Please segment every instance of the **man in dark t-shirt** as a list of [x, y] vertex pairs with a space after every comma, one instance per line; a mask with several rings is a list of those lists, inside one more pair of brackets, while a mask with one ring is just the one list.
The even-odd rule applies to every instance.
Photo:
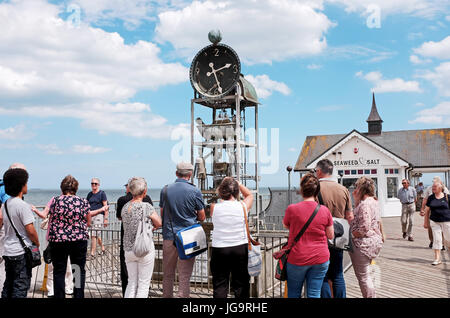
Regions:
[[[121, 224], [121, 230], [120, 253], [120, 272], [123, 297], [125, 294], [126, 288], [128, 284], [128, 274], [125, 260], [125, 256], [123, 246], [123, 237], [124, 233], [123, 224]], [[123, 186], [127, 187], [126, 188], [126, 195], [119, 198], [117, 202], [116, 215], [117, 219], [121, 220], [122, 210], [126, 203], [132, 200], [133, 197], [130, 191], [128, 185], [129, 182]], [[151, 198], [147, 195], [143, 198], [143, 202], [147, 202], [153, 205]]]

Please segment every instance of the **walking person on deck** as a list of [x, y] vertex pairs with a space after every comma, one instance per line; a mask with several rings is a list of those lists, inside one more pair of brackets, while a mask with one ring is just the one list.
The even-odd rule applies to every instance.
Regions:
[[184, 162], [177, 163], [176, 174], [177, 178], [175, 182], [163, 188], [160, 197], [160, 205], [163, 224], [163, 298], [173, 298], [173, 288], [176, 268], [178, 267], [179, 281], [179, 292], [178, 296], [181, 298], [188, 298], [190, 294], [190, 278], [192, 274], [195, 258], [185, 259], [179, 259], [177, 249], [174, 244], [174, 233], [205, 219], [204, 203], [201, 191], [190, 182], [194, 169], [192, 164]]
[[450, 200], [449, 195], [444, 193], [444, 186], [441, 180], [433, 183], [432, 188], [433, 194], [429, 196], [426, 203], [424, 225], [425, 229], [431, 227], [433, 234], [433, 247], [435, 258], [431, 265], [437, 265], [441, 264], [441, 249], [443, 246], [442, 236], [447, 247], [447, 250], [450, 256]]
[[[420, 214], [421, 216], [425, 216], [425, 210], [428, 197], [433, 194], [432, 190], [432, 186], [431, 184], [430, 186], [426, 188], [423, 194], [422, 204]], [[428, 227], [428, 234], [430, 242], [429, 244], [429, 248], [433, 248], [433, 233], [431, 227]], [[435, 176], [432, 180], [432, 184], [436, 182], [442, 182], [441, 178], [439, 176]], [[450, 193], [448, 189], [444, 184], [444, 191], [443, 189], [444, 194], [450, 194]], [[445, 250], [445, 247], [442, 247], [442, 250]]]
[[97, 178], [93, 178], [91, 181], [91, 185], [92, 191], [88, 193], [87, 198], [86, 198], [90, 205], [92, 211], [104, 208], [102, 212], [92, 217], [91, 251], [91, 257], [95, 257], [96, 253], [97, 241], [101, 249], [101, 254], [105, 254], [105, 248], [103, 244], [101, 236], [98, 235], [102, 231], [98, 231], [103, 227], [107, 227], [108, 223], [108, 211], [109, 211], [107, 199], [106, 194], [103, 190], [100, 190], [100, 180]]
[[[333, 171], [333, 165], [331, 161], [327, 159], [323, 159], [318, 162], [315, 169], [316, 176], [319, 178], [320, 186], [320, 194], [324, 204], [330, 211], [333, 217], [344, 218], [350, 223], [353, 219], [352, 205], [348, 189], [340, 184], [332, 177]], [[346, 298], [346, 287], [344, 278], [343, 257], [344, 250], [330, 248], [330, 264], [322, 286], [321, 297], [324, 298]]]
[[412, 234], [413, 223], [414, 215], [416, 208], [417, 193], [414, 187], [410, 186], [409, 180], [403, 178], [402, 183], [402, 188], [399, 189], [397, 196], [400, 201], [402, 205], [401, 223], [402, 227], [403, 238], [408, 238], [408, 241], [414, 241]]

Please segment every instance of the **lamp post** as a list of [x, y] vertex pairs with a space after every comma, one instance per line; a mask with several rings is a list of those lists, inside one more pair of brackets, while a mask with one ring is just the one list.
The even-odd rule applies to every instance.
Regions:
[[290, 179], [291, 175], [291, 171], [294, 169], [290, 166], [289, 165], [286, 169], [288, 173], [288, 197], [287, 195], [288, 199], [288, 204], [289, 206], [292, 202], [291, 197], [291, 181]]

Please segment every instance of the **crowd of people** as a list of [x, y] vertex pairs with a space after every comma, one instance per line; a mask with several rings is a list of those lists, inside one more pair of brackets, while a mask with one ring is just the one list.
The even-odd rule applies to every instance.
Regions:
[[[314, 171], [303, 176], [300, 182], [300, 191], [304, 201], [287, 206], [282, 224], [289, 230], [288, 244], [292, 247], [287, 263], [287, 283], [288, 297], [295, 298], [301, 297], [304, 288], [307, 298], [346, 298], [343, 261], [344, 249], [329, 247], [329, 241], [343, 233], [337, 233], [336, 219], [346, 220], [352, 239], [352, 248], [349, 252], [353, 266], [363, 297], [376, 297], [370, 266], [382, 249], [384, 238], [374, 180], [367, 177], [358, 178], [353, 192], [354, 210], [349, 191], [333, 178], [333, 163], [325, 159], [318, 162]], [[95, 231], [108, 226], [108, 202], [105, 192], [100, 189], [100, 180], [94, 177], [91, 182], [92, 190], [85, 199], [77, 195], [79, 183], [71, 174], [62, 179], [60, 186], [61, 194], [52, 198], [42, 212], [22, 200], [28, 189], [28, 172], [23, 164], [14, 164], [5, 172], [0, 189], [0, 199], [3, 204], [0, 213], [0, 227], [4, 233], [1, 246], [6, 276], [2, 291], [2, 298], [25, 298], [30, 287], [32, 271], [13, 226], [28, 245], [40, 245], [34, 222], [34, 213], [45, 220], [46, 244], [51, 252], [51, 263], [49, 267], [48, 296], [63, 298], [70, 293], [75, 298], [84, 298], [84, 291], [88, 253], [88, 240], [91, 239], [90, 257], [105, 253], [105, 246]], [[190, 284], [195, 258], [181, 259], [174, 243], [176, 231], [206, 220], [205, 204], [201, 191], [190, 182], [194, 169], [191, 163], [180, 162], [176, 168], [176, 181], [161, 190], [158, 212], [147, 192], [149, 186], [143, 177], [132, 177], [126, 184], [126, 194], [117, 200], [116, 216], [121, 222], [120, 258], [122, 290], [124, 298], [148, 298], [155, 260], [155, 249], [151, 234], [154, 229], [162, 228], [163, 298], [174, 298], [175, 274], [178, 270], [178, 297], [185, 298], [190, 297]], [[249, 244], [245, 216], [252, 207], [254, 198], [252, 192], [233, 178], [225, 177], [217, 190], [220, 201], [208, 207], [213, 225], [210, 265], [214, 298], [226, 298], [231, 291], [236, 298], [248, 298], [250, 294], [250, 278], [247, 266]], [[421, 205], [425, 228], [431, 229], [430, 239], [435, 252], [434, 266], [441, 263], [440, 253], [444, 242], [450, 243], [450, 213], [448, 192], [440, 179], [435, 179]], [[397, 195], [402, 204], [402, 236], [413, 242], [411, 208], [417, 199], [417, 191], [404, 179]], [[139, 234], [145, 226], [148, 234], [148, 250], [142, 255], [137, 255], [134, 248]], [[73, 285], [72, 269], [77, 266], [77, 281]], [[305, 232], [298, 241], [294, 239], [302, 228]], [[94, 230], [89, 238], [89, 227]]]

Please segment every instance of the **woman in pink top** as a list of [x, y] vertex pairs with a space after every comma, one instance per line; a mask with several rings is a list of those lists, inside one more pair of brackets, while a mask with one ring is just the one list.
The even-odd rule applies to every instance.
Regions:
[[[321, 205], [316, 215], [298, 242], [295, 243], [289, 254], [287, 262], [287, 272], [288, 298], [300, 298], [304, 282], [306, 282], [306, 293], [308, 298], [320, 298], [321, 289], [325, 275], [328, 269], [329, 261], [328, 239], [332, 239], [334, 235], [333, 219], [331, 213], [326, 206]], [[320, 190], [319, 180], [312, 174], [307, 174], [301, 180], [300, 189], [303, 201], [289, 206], [286, 210], [283, 222], [284, 226], [289, 229], [289, 246], [292, 246], [295, 238], [309, 219], [318, 204], [315, 199]]]
[[364, 298], [375, 298], [375, 288], [371, 277], [370, 268], [371, 260], [377, 257], [381, 249], [383, 242], [383, 237], [380, 228], [380, 212], [378, 202], [375, 198], [375, 185], [372, 179], [365, 177], [361, 177], [356, 183], [356, 188], [353, 193], [353, 197], [355, 202], [354, 218], [350, 225], [353, 238], [353, 252], [349, 253], [351, 258], [353, 267], [359, 283], [362, 294]]

